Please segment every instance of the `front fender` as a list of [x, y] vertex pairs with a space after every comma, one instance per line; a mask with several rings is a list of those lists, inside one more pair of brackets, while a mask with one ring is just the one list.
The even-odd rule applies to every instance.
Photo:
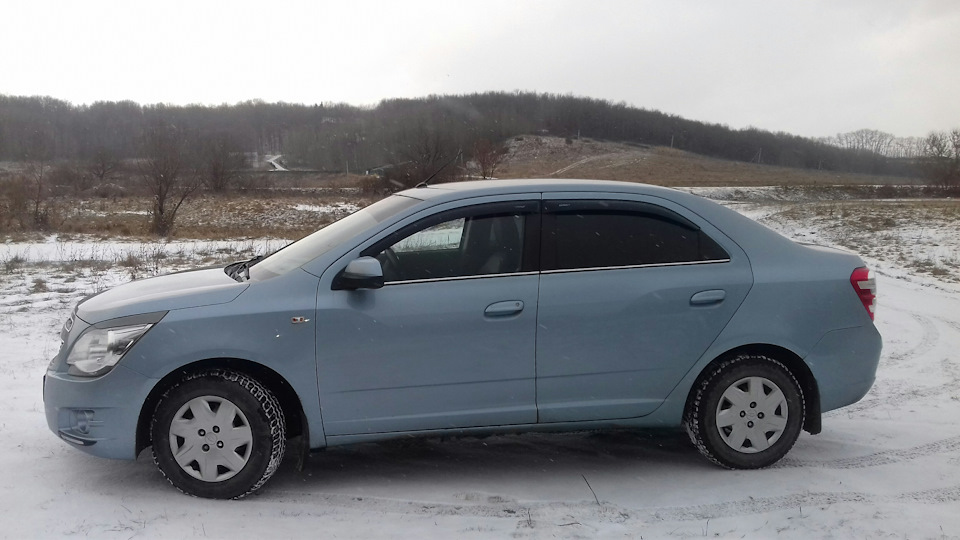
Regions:
[[143, 336], [121, 361], [124, 366], [149, 378], [159, 380], [189, 365], [214, 359], [237, 359], [261, 365], [284, 378], [296, 394], [308, 423], [311, 448], [326, 446], [319, 403], [315, 351], [316, 332], [315, 321], [317, 278], [303, 271], [294, 271], [289, 274], [267, 281], [255, 283], [231, 303], [226, 304], [171, 310], [163, 320]]

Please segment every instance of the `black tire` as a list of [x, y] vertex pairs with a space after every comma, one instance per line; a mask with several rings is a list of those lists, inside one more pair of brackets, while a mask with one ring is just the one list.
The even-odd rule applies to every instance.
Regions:
[[804, 423], [805, 411], [804, 397], [798, 381], [782, 363], [762, 355], [742, 355], [724, 361], [713, 367], [696, 387], [687, 407], [684, 423], [691, 440], [703, 456], [721, 466], [734, 469], [754, 469], [768, 466], [780, 460], [795, 444]]
[[184, 493], [199, 497], [219, 499], [239, 499], [257, 490], [275, 473], [283, 458], [285, 447], [285, 422], [283, 412], [276, 397], [256, 380], [242, 373], [226, 370], [212, 370], [189, 375], [165, 392], [158, 403], [151, 424], [154, 461], [167, 480]]

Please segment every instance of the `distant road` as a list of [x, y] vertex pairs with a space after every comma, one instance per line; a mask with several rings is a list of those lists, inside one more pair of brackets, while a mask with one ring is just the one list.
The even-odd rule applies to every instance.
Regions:
[[274, 155], [272, 156], [266, 156], [266, 162], [273, 166], [273, 171], [282, 171], [287, 172], [285, 171], [289, 171], [278, 162], [283, 155]]

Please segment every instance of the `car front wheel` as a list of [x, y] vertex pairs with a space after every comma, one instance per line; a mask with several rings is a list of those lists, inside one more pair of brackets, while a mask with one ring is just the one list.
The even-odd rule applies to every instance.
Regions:
[[805, 409], [802, 391], [796, 379], [782, 363], [763, 355], [743, 355], [724, 361], [714, 367], [699, 383], [688, 406], [685, 418], [685, 425], [692, 442], [704, 456], [715, 463], [728, 468], [749, 469], [766, 467], [780, 460], [795, 444], [804, 422]]
[[226, 370], [214, 370], [190, 375], [166, 391], [158, 403], [151, 427], [154, 461], [167, 479], [184, 493], [201, 497], [221, 499], [240, 498], [257, 490], [273, 475], [283, 458], [285, 442], [285, 429], [283, 412], [275, 396], [258, 381], [242, 373]]

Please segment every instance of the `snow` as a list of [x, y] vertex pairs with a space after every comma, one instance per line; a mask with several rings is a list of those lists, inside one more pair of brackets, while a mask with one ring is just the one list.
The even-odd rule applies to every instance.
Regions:
[[[409, 440], [332, 449], [312, 456], [301, 473], [289, 459], [261, 493], [241, 501], [214, 501], [185, 497], [166, 483], [145, 452], [137, 462], [102, 460], [73, 450], [47, 430], [44, 415], [40, 378], [57, 347], [57, 332], [73, 305], [83, 296], [129, 279], [129, 269], [110, 264], [100, 266], [75, 263], [86, 258], [113, 263], [138, 250], [159, 246], [187, 262], [204, 260], [204, 253], [220, 249], [265, 252], [269, 241], [144, 243], [81, 239], [65, 242], [50, 239], [30, 244], [0, 244], [0, 407], [6, 412], [0, 423], [0, 519], [3, 538], [82, 536], [101, 538], [209, 537], [216, 538], [302, 537], [500, 538], [588, 537], [593, 538], [960, 538], [960, 359], [960, 291], [956, 285], [919, 275], [880, 259], [867, 261], [880, 270], [877, 324], [885, 341], [876, 385], [861, 402], [825, 415], [821, 435], [802, 434], [794, 449], [775, 467], [757, 471], [726, 471], [705, 462], [680, 432], [623, 432], [515, 435], [447, 440]], [[805, 227], [771, 221], [793, 236], [823, 241], [829, 236], [813, 222]], [[762, 220], [777, 213], [757, 205], [747, 212]]]
[[[106, 211], [99, 211], [85, 210], [93, 215], [99, 216], [130, 215], [149, 216], [153, 213], [145, 210], [136, 210]], [[83, 211], [83, 208], [78, 208], [77, 211]]]
[[293, 207], [296, 211], [328, 214], [337, 214], [344, 215], [355, 212], [360, 209], [360, 207], [351, 203], [342, 202], [326, 205], [316, 205], [298, 204]]
[[192, 240], [166, 241], [161, 240], [144, 242], [143, 241], [103, 240], [88, 236], [80, 236], [63, 239], [56, 235], [50, 235], [39, 241], [25, 242], [10, 242], [0, 243], [0, 264], [15, 261], [21, 263], [57, 263], [87, 261], [120, 262], [132, 255], [140, 256], [146, 254], [163, 258], [177, 255], [192, 256], [205, 253], [238, 254], [250, 253], [265, 254], [284, 246], [290, 240], [264, 239], [230, 240], [220, 241]]
[[[798, 242], [832, 246], [855, 251], [869, 264], [870, 268], [883, 275], [911, 280], [931, 287], [960, 292], [960, 231], [957, 227], [957, 219], [939, 219], [935, 216], [920, 216], [922, 209], [905, 210], [894, 208], [884, 209], [884, 201], [871, 201], [869, 208], [880, 209], [879, 217], [898, 216], [895, 224], [874, 232], [861, 230], [855, 222], [847, 225], [842, 217], [818, 216], [802, 212], [796, 213], [784, 212], [782, 207], [746, 202], [720, 201], [724, 204]], [[938, 271], [939, 279], [917, 273], [917, 269]], [[791, 203], [796, 206], [810, 203]], [[913, 216], [904, 220], [903, 215]]]

